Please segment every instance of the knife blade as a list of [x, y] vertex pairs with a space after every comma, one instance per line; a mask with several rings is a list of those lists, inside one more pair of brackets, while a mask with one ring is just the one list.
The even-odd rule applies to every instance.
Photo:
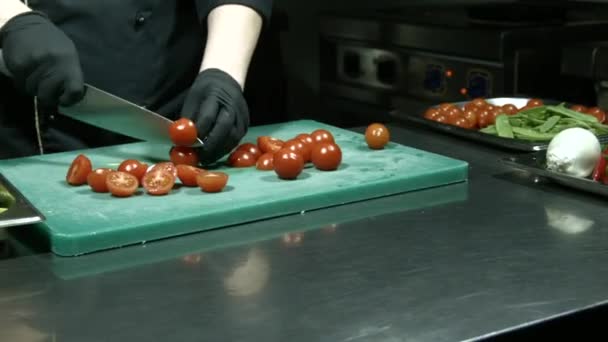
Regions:
[[0, 228], [19, 226], [45, 221], [46, 217], [36, 208], [0, 173]]
[[[138, 139], [149, 142], [169, 145], [173, 145], [169, 135], [169, 126], [174, 122], [169, 119], [140, 106], [88, 84], [85, 84], [85, 94], [82, 100], [75, 104], [70, 106], [60, 106], [58, 112], [61, 114], [88, 124]], [[198, 147], [204, 144], [199, 138], [192, 147]]]

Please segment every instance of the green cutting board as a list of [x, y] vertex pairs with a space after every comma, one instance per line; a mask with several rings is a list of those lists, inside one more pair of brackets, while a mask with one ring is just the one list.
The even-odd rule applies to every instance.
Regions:
[[280, 180], [273, 171], [259, 171], [254, 168], [224, 168], [230, 176], [228, 187], [222, 192], [213, 194], [203, 193], [197, 188], [180, 187], [167, 196], [149, 196], [141, 192], [131, 198], [115, 198], [108, 194], [93, 193], [88, 186], [74, 187], [65, 184], [65, 175], [71, 162], [78, 153], [84, 153], [93, 161], [93, 167], [117, 167], [122, 160], [132, 158], [154, 163], [168, 159], [167, 147], [148, 143], [137, 143], [0, 161], [0, 172], [28, 198], [46, 217], [46, 221], [32, 227], [48, 239], [52, 251], [58, 255], [71, 256], [195, 232], [311, 210], [400, 193], [466, 181], [469, 167], [465, 162], [392, 143], [382, 150], [369, 150], [363, 135], [313, 121], [303, 120], [275, 125], [252, 127], [243, 142], [255, 142], [257, 136], [270, 135], [283, 139], [288, 139], [300, 133], [322, 128], [330, 130], [343, 151], [343, 161], [338, 171], [320, 172], [309, 165], [295, 181]]

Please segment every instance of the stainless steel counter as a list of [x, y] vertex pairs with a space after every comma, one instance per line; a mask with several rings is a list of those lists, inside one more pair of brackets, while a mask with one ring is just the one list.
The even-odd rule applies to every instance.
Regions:
[[50, 254], [22, 229], [14, 229], [4, 242], [4, 260], [0, 260], [0, 341], [438, 341], [452, 341], [482, 338], [603, 303], [608, 295], [608, 201], [546, 183], [537, 183], [520, 172], [505, 169], [496, 159], [506, 152], [486, 148], [432, 132], [391, 127], [394, 141], [469, 161], [472, 165], [469, 183], [342, 206], [240, 226], [72, 258], [59, 258]]

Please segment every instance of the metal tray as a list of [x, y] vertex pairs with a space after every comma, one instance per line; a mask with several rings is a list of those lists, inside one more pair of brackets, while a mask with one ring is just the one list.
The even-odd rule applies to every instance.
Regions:
[[[469, 140], [507, 149], [527, 152], [542, 151], [547, 150], [550, 141], [531, 141], [519, 139], [505, 138], [483, 133], [476, 130], [465, 129], [451, 125], [436, 122], [424, 118], [424, 113], [410, 114], [406, 113], [401, 110], [395, 110], [389, 114], [399, 120], [415, 123], [443, 132], [455, 135]], [[486, 100], [489, 104], [500, 106], [511, 103], [520, 108], [526, 105], [528, 98], [502, 97], [500, 98], [491, 98]], [[545, 104], [555, 105], [562, 102], [546, 99], [542, 99]], [[608, 136], [600, 136], [599, 139], [602, 144], [608, 143]], [[465, 105], [468, 101], [451, 103], [460, 107]]]
[[4, 228], [14, 226], [25, 225], [43, 221], [45, 218], [19, 191], [0, 173], [0, 191], [10, 194], [10, 202], [6, 211], [0, 212], [0, 228]]
[[585, 178], [574, 177], [556, 172], [550, 171], [546, 169], [546, 152], [538, 152], [504, 158], [502, 160], [506, 165], [531, 173], [532, 175], [545, 178], [567, 187], [602, 196], [608, 197], [608, 185]]

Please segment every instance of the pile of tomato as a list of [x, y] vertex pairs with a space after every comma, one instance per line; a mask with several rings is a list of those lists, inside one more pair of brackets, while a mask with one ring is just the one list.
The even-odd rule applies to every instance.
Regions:
[[[144, 162], [133, 159], [124, 160], [116, 170], [108, 168], [93, 168], [93, 163], [86, 155], [80, 154], [74, 159], [66, 175], [67, 184], [78, 186], [88, 184], [94, 192], [109, 193], [117, 197], [128, 197], [133, 195], [141, 185], [149, 195], [165, 195], [171, 192], [178, 180], [186, 187], [200, 187], [202, 191], [209, 193], [221, 192], [227, 184], [229, 177], [225, 172], [209, 171], [199, 167], [199, 160], [195, 149], [190, 146], [197, 142], [197, 131], [195, 126], [190, 120], [181, 118], [173, 123], [168, 131], [174, 144], [169, 153], [170, 161], [149, 165]], [[270, 136], [258, 136], [255, 144], [251, 142], [242, 143], [228, 156], [227, 165], [235, 168], [254, 167], [261, 171], [274, 171], [280, 179], [293, 180], [299, 176], [307, 163], [311, 163], [316, 169], [323, 171], [337, 170], [342, 161], [342, 151], [330, 131], [323, 129], [318, 129], [310, 133], [302, 133], [286, 141]], [[389, 131], [384, 125], [375, 123], [367, 128], [365, 138], [370, 149], [383, 149], [390, 139]]]
[[[497, 116], [502, 114], [511, 115], [515, 114], [519, 112], [544, 105], [541, 99], [529, 99], [524, 107], [519, 108], [513, 104], [505, 104], [501, 106], [496, 106], [489, 103], [484, 99], [478, 98], [466, 103], [463, 107], [459, 107], [451, 103], [443, 103], [438, 106], [427, 109], [424, 115], [426, 119], [467, 129], [480, 129], [494, 124]], [[606, 121], [606, 113], [598, 107], [592, 107], [588, 108], [581, 105], [572, 105], [570, 109], [583, 113], [595, 116], [601, 124]]]

